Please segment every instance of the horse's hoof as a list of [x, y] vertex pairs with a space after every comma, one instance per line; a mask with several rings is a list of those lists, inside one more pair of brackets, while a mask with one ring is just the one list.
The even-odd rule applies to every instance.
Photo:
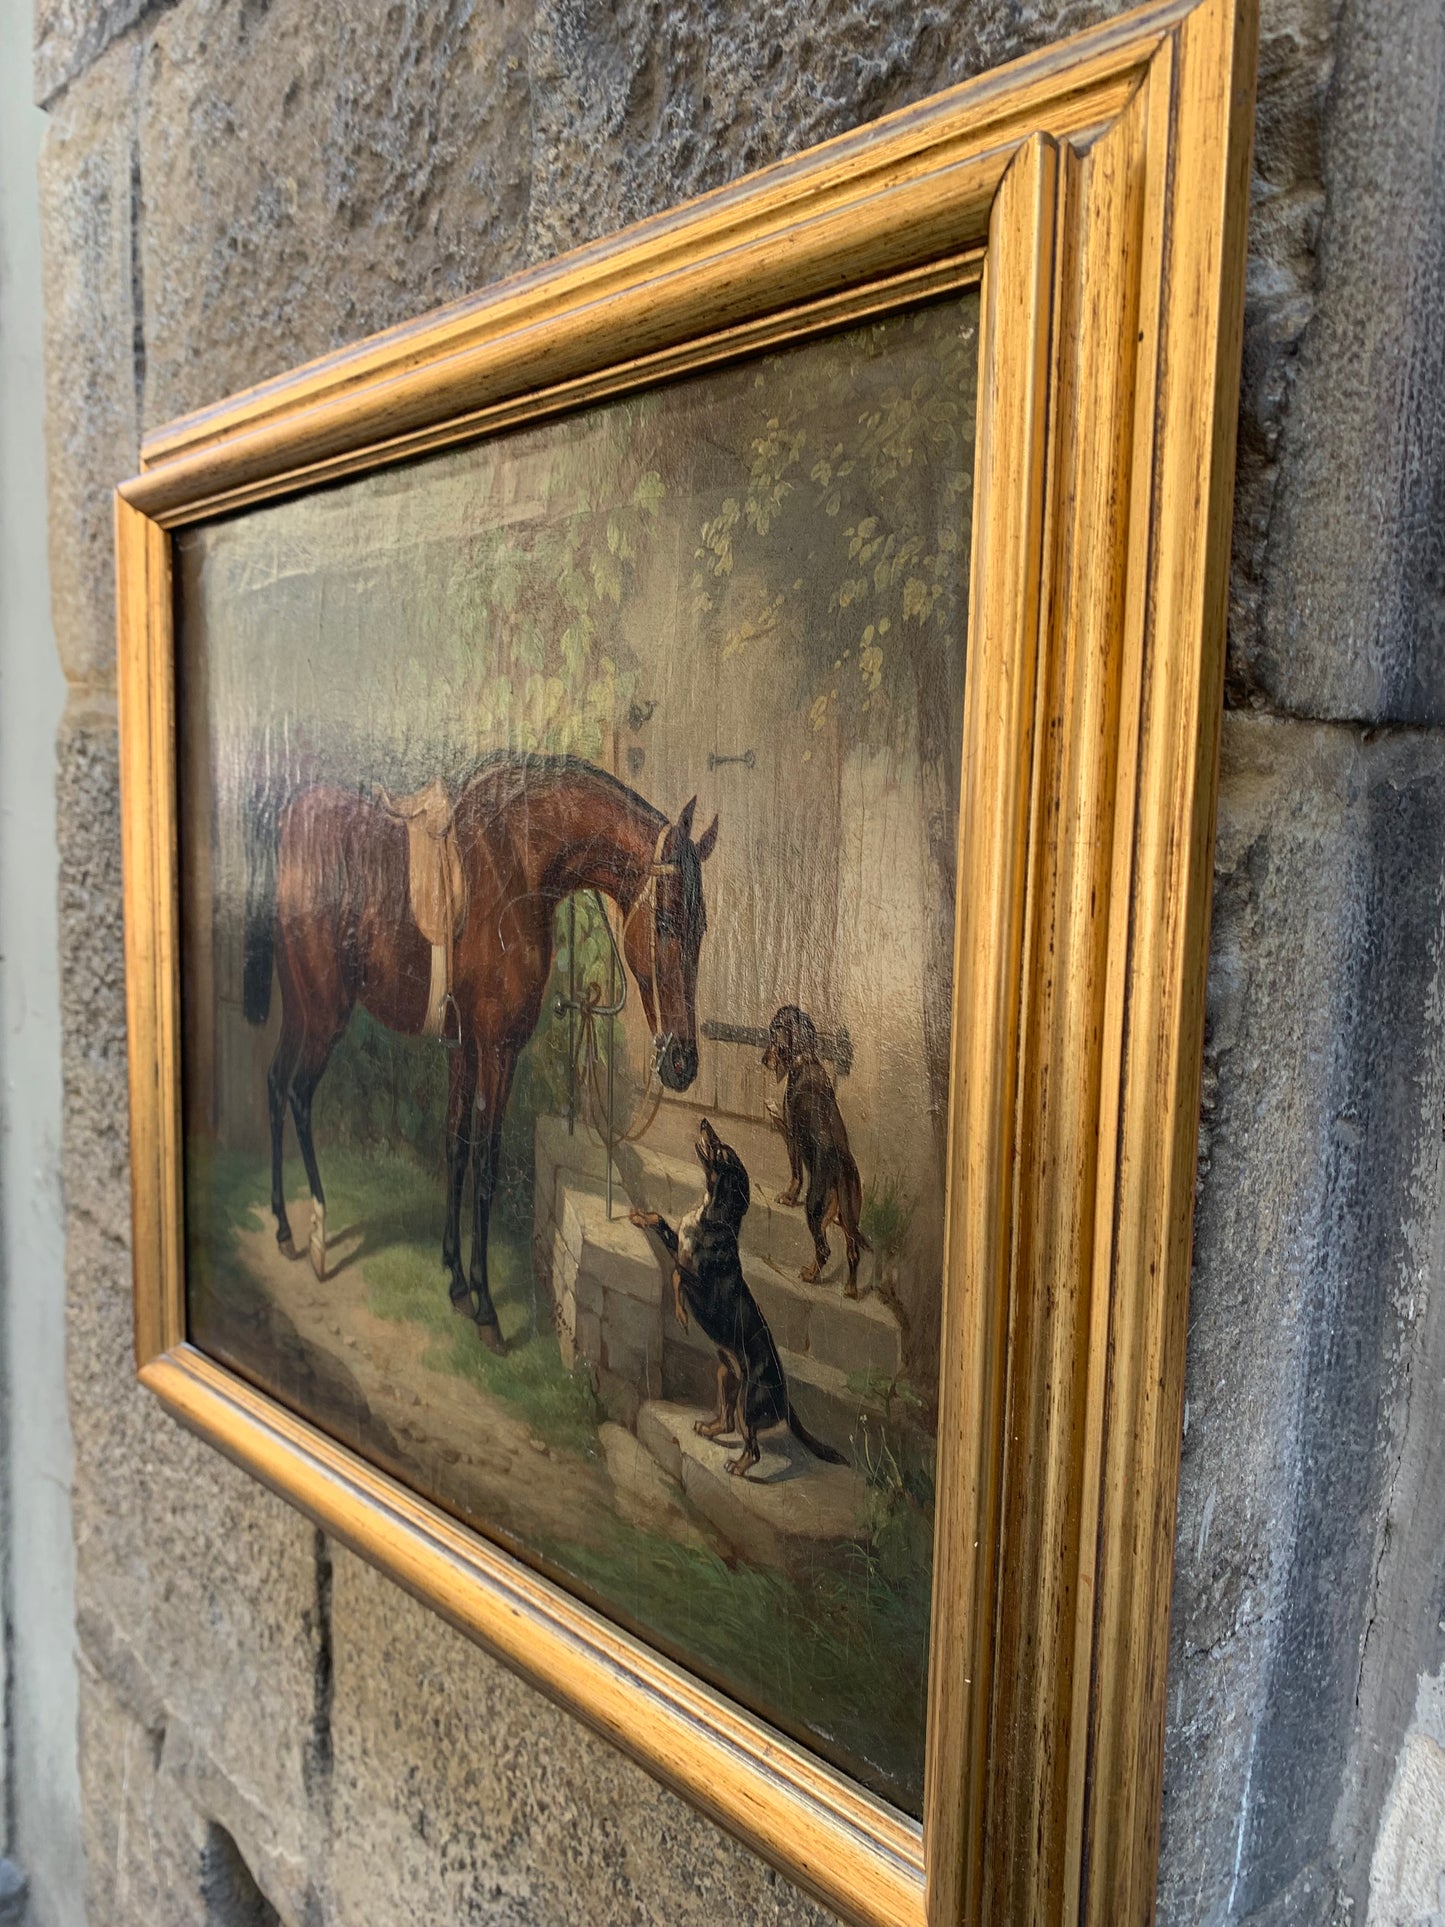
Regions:
[[287, 1259], [295, 1259], [298, 1255], [292, 1236], [289, 1231], [283, 1235], [278, 1233], [277, 1240], [277, 1247], [280, 1254]]
[[326, 1241], [325, 1206], [313, 1200], [313, 1212], [308, 1243], [308, 1248], [311, 1265], [318, 1280], [324, 1280], [326, 1275]]
[[499, 1324], [494, 1318], [490, 1323], [477, 1323], [478, 1336], [485, 1347], [496, 1355], [501, 1355], [506, 1351]]

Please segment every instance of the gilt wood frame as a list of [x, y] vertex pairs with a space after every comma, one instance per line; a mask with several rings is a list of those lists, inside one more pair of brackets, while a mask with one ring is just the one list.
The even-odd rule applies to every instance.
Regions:
[[[944, 1927], [988, 1921], [1143, 1922], [1152, 1917], [1218, 740], [1256, 26], [1254, 0], [1165, 0], [154, 433], [116, 502], [137, 1363], [165, 1407], [600, 1731], [848, 1919], [874, 1927]], [[982, 327], [960, 854], [940, 1475], [924, 1825], [919, 1828], [204, 1356], [186, 1341], [181, 1196], [175, 725], [169, 531], [187, 522], [811, 332], [981, 275]]]

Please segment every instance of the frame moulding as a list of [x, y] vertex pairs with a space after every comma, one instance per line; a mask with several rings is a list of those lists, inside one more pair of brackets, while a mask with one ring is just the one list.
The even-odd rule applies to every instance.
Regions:
[[[137, 1370], [166, 1408], [632, 1755], [831, 1907], [865, 1927], [957, 1927], [964, 1922], [1147, 1923], [1158, 1850], [1169, 1591], [1181, 1412], [1253, 97], [1255, 0], [1166, 0], [971, 82], [487, 291], [199, 412], [150, 436], [116, 506]], [[175, 660], [169, 531], [190, 522], [740, 356], [982, 278], [982, 320], [960, 840], [938, 1505], [924, 1823], [920, 1828], [202, 1354], [186, 1340], [181, 1172]]]

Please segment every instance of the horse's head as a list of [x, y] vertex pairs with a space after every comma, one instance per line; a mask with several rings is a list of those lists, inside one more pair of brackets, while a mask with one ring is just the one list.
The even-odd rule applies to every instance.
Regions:
[[697, 1076], [696, 987], [699, 956], [707, 919], [700, 870], [716, 844], [718, 819], [694, 842], [692, 827], [697, 798], [693, 796], [674, 823], [666, 826], [660, 835], [642, 888], [634, 901], [624, 926], [625, 959], [637, 982], [655, 1042], [657, 1074], [665, 1087], [680, 1092], [689, 1088]]

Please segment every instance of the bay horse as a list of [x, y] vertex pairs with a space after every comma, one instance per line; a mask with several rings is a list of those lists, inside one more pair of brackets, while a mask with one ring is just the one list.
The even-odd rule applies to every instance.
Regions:
[[[622, 915], [623, 951], [653, 1035], [656, 1074], [666, 1088], [681, 1093], [697, 1077], [696, 978], [706, 918], [700, 867], [716, 846], [717, 820], [694, 841], [695, 795], [673, 821], [608, 773], [578, 758], [502, 752], [481, 759], [458, 794], [452, 817], [467, 885], [465, 918], [452, 946], [452, 981], [459, 1035], [449, 1054], [443, 1263], [453, 1307], [473, 1317], [484, 1344], [500, 1351], [502, 1338], [488, 1283], [488, 1228], [506, 1110], [518, 1057], [535, 1030], [552, 966], [556, 907], [573, 891], [591, 887], [611, 899]], [[296, 792], [276, 811], [273, 836], [261, 829], [248, 884], [242, 1004], [253, 1025], [267, 1021], [273, 972], [281, 991], [282, 1029], [268, 1075], [273, 1207], [280, 1248], [295, 1256], [283, 1187], [283, 1134], [288, 1100], [312, 1197], [311, 1259], [324, 1272], [325, 1199], [312, 1138], [311, 1109], [318, 1083], [357, 1003], [393, 1032], [418, 1037], [427, 1019], [431, 950], [410, 913], [407, 828], [387, 807], [357, 791], [319, 782]], [[469, 1165], [473, 1176], [473, 1224], [469, 1269], [461, 1267], [460, 1211]]]

